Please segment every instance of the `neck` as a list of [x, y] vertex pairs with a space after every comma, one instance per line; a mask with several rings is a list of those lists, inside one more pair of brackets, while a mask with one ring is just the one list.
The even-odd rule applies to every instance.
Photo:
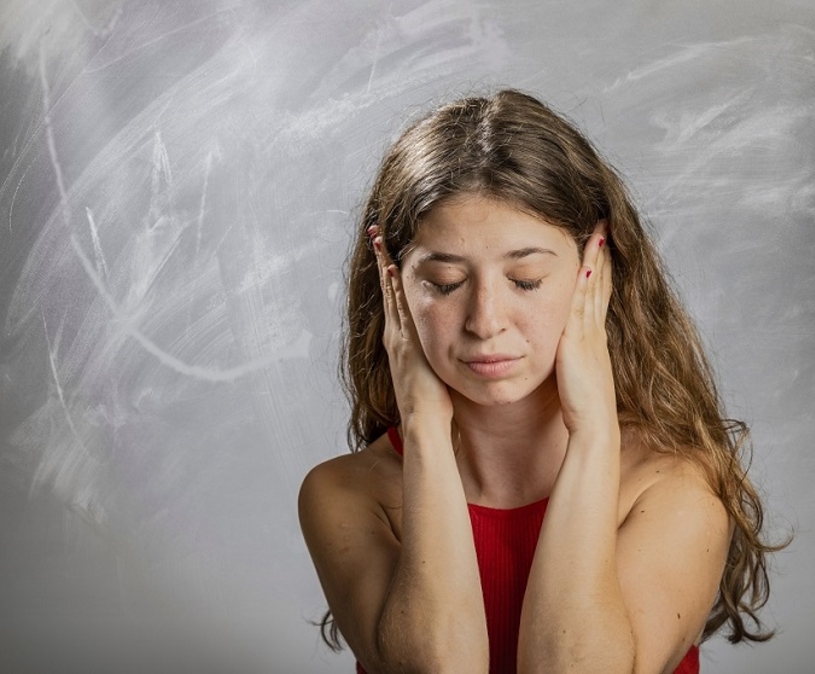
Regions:
[[500, 508], [511, 508], [542, 499], [548, 496], [566, 452], [568, 432], [563, 422], [556, 387], [553, 382], [544, 384], [523, 400], [504, 406], [481, 406], [453, 392], [454, 419], [459, 435], [457, 463], [468, 502]]

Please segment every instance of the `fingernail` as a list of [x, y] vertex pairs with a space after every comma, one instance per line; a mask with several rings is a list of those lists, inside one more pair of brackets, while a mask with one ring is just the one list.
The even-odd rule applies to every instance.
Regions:
[[373, 245], [375, 249], [377, 252], [381, 252], [382, 243], [381, 242], [381, 237], [377, 237], [373, 239]]
[[366, 231], [369, 237], [373, 237], [376, 233], [378, 228], [376, 225], [373, 225], [368, 228], [367, 229]]
[[591, 276], [592, 272], [592, 270], [587, 270], [586, 274], [586, 278], [589, 278]]
[[605, 242], [605, 238], [600, 237], [598, 244], [599, 247], [601, 247], [603, 246]]
[[391, 266], [390, 265], [387, 269], [387, 270], [388, 275], [392, 278], [396, 276], [396, 271], [395, 267]]

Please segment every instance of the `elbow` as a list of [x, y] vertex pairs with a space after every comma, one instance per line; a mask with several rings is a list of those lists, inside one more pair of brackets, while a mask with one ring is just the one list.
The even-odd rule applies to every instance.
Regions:
[[635, 647], [633, 633], [619, 633], [614, 637], [605, 639], [595, 632], [587, 630], [571, 639], [562, 633], [559, 638], [549, 642], [549, 647], [540, 642], [534, 654], [525, 653], [519, 648], [517, 674], [552, 674], [561, 672], [571, 674], [636, 674]]
[[384, 657], [377, 659], [376, 663], [367, 663], [359, 659], [367, 674], [460, 674], [465, 671], [474, 674], [489, 674], [489, 665], [485, 662], [483, 666], [475, 662], [469, 662], [465, 659], [454, 659], [447, 655], [436, 655], [426, 652], [421, 654], [411, 653], [401, 657], [397, 654], [389, 654]]
[[635, 640], [631, 630], [621, 634], [613, 641], [607, 641], [596, 655], [596, 661], [594, 667], [587, 668], [587, 672], [597, 672], [627, 674], [634, 674], [637, 670]]
[[421, 629], [407, 630], [403, 628], [394, 638], [389, 638], [387, 631], [378, 630], [375, 645], [375, 663], [369, 669], [363, 661], [363, 666], [368, 674], [458, 674], [465, 672], [476, 674], [489, 674], [489, 654], [487, 648], [474, 647], [472, 642], [462, 638], [448, 639], [440, 637], [438, 631]]

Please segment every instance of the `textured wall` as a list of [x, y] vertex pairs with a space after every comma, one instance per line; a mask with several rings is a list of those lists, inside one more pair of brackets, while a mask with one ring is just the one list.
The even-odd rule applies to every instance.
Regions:
[[755, 448], [754, 475], [767, 492], [774, 532], [796, 525], [799, 537], [777, 560], [776, 588], [765, 616], [782, 628], [774, 642], [752, 649], [713, 641], [703, 649], [704, 672], [811, 673], [815, 661], [812, 517], [815, 512], [812, 395], [815, 382], [815, 269], [812, 240], [815, 211], [815, 8], [809, 0], [580, 1], [258, 0], [0, 0], [0, 643], [0, 669], [55, 672], [195, 671], [350, 672], [350, 657], [329, 655], [306, 620], [320, 617], [324, 603], [297, 526], [295, 501], [298, 484], [310, 465], [343, 451], [346, 407], [335, 376], [343, 293], [343, 263], [360, 203], [383, 150], [411, 115], [452, 96], [509, 85], [533, 92], [572, 117], [627, 177], [676, 281], [707, 339], [731, 413], [753, 424]]

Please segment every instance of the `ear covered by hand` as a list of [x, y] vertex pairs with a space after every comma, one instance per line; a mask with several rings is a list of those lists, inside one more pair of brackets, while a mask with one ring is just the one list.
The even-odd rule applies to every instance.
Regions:
[[385, 319], [383, 342], [388, 354], [395, 395], [402, 420], [416, 414], [442, 416], [446, 423], [452, 419], [453, 409], [448, 389], [432, 369], [422, 349], [403, 289], [401, 272], [390, 258], [383, 244], [379, 227], [371, 226], [368, 231], [377, 258]]
[[617, 426], [616, 403], [611, 363], [607, 345], [606, 319], [612, 288], [612, 264], [610, 251], [606, 243], [608, 232], [606, 220], [600, 220], [584, 248], [583, 260], [576, 279], [570, 314], [558, 347], [556, 359], [556, 375], [564, 422], [571, 433], [595, 428], [608, 430]]

